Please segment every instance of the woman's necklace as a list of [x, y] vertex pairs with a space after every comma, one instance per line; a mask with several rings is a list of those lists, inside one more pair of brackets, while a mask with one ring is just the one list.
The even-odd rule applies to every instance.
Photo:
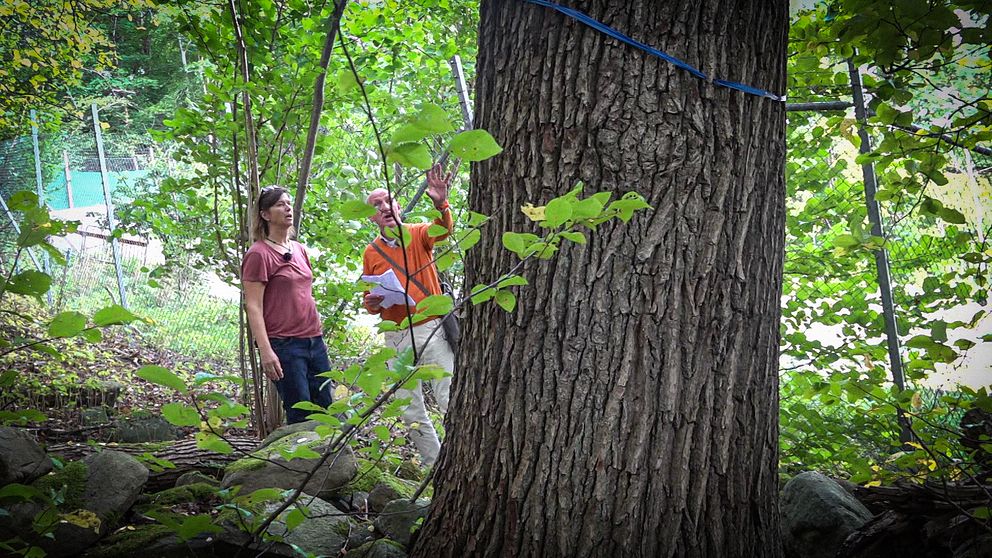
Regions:
[[292, 250], [291, 244], [287, 243], [287, 244], [280, 243], [275, 241], [268, 237], [266, 237], [266, 241], [267, 240], [272, 244], [276, 246], [285, 250], [290, 251]]

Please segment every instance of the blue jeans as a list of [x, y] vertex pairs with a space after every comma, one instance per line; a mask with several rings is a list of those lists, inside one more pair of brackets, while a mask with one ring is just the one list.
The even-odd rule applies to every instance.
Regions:
[[270, 338], [271, 347], [279, 359], [284, 378], [274, 383], [283, 403], [289, 424], [306, 421], [311, 411], [294, 409], [293, 405], [301, 401], [309, 401], [325, 408], [332, 403], [332, 399], [329, 380], [316, 375], [331, 369], [326, 346], [322, 336], [308, 338]]

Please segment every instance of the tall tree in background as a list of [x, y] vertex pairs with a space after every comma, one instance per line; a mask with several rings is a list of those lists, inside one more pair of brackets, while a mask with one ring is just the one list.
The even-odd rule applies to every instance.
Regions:
[[[473, 168], [470, 207], [493, 217], [481, 243], [466, 259], [466, 285], [486, 282], [513, 266], [512, 255], [501, 249], [499, 231], [531, 227], [519, 207], [566, 193], [581, 179], [589, 190], [638, 190], [654, 208], [627, 225], [602, 225], [586, 245], [563, 248], [553, 261], [524, 268], [529, 284], [513, 314], [491, 305], [470, 308], [431, 511], [413, 556], [777, 556], [777, 380], [784, 225], [785, 106], [781, 103], [720, 88], [547, 9], [518, 2], [494, 0], [482, 2], [476, 97], [477, 125], [490, 131], [506, 152]], [[584, 0], [570, 6], [713, 75], [782, 93], [785, 85], [787, 2], [773, 1], [615, 2]]]

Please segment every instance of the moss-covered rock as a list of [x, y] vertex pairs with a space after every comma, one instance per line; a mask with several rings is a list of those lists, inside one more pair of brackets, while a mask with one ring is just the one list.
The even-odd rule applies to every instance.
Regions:
[[328, 442], [312, 431], [295, 431], [271, 441], [250, 454], [232, 463], [225, 468], [225, 474], [255, 470], [263, 468], [268, 460], [277, 459], [282, 459], [282, 452], [292, 452], [301, 447], [315, 450]]
[[211, 485], [204, 483], [196, 483], [161, 491], [147, 496], [139, 505], [143, 508], [158, 506], [173, 506], [179, 504], [186, 504], [198, 502], [210, 502], [216, 499], [218, 489]]
[[93, 544], [116, 525], [133, 504], [148, 478], [148, 470], [131, 456], [120, 452], [107, 450], [88, 456], [81, 461], [69, 463], [59, 471], [37, 480], [34, 486], [45, 494], [55, 494], [58, 508], [53, 510], [47, 503], [29, 502], [10, 507], [8, 515], [0, 518], [0, 532], [14, 527], [18, 536], [30, 539], [35, 530], [32, 526], [33, 520], [43, 511], [41, 526], [43, 531], [50, 531], [53, 537], [38, 537], [30, 542], [39, 546], [51, 557], [75, 556]]
[[395, 490], [402, 497], [412, 497], [420, 483], [399, 478], [383, 470], [375, 462], [363, 459], [358, 459], [358, 471], [354, 479], [342, 489], [342, 493], [347, 494], [358, 491], [371, 493], [376, 486], [384, 484]]
[[133, 529], [127, 529], [116, 532], [105, 539], [97, 546], [93, 548], [84, 555], [87, 558], [123, 558], [146, 554], [147, 550], [160, 540], [174, 535], [171, 529], [163, 525], [154, 524], [139, 526]]
[[[311, 430], [289, 434], [227, 467], [221, 485], [224, 489], [241, 485], [241, 494], [248, 494], [262, 488], [294, 489], [300, 485], [320, 459], [319, 457], [295, 457], [287, 460], [286, 456], [304, 447], [319, 454], [325, 450], [329, 441]], [[304, 487], [306, 492], [324, 499], [330, 499], [336, 496], [339, 490], [355, 477], [357, 470], [354, 454], [350, 448], [346, 447], [337, 454], [330, 457]]]
[[88, 474], [88, 466], [82, 461], [68, 462], [60, 469], [38, 479], [32, 485], [45, 494], [62, 494], [62, 504], [58, 506], [60, 511], [70, 511], [83, 508], [85, 503], [83, 497], [86, 487], [86, 482]]

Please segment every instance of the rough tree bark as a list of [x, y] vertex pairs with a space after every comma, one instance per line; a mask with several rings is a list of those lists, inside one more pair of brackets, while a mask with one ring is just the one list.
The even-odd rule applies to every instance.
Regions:
[[[639, 191], [655, 209], [638, 214], [631, 223], [604, 226], [589, 235], [588, 245], [567, 247], [552, 261], [528, 265], [517, 311], [507, 314], [493, 304], [469, 308], [432, 507], [412, 556], [687, 556], [692, 557], [779, 556], [777, 490], [778, 345], [785, 214], [785, 104], [719, 88], [542, 7], [506, 0], [482, 0], [476, 100], [477, 126], [489, 130], [506, 151], [472, 169], [471, 209], [493, 216], [480, 243], [466, 258], [466, 285], [488, 282], [511, 267], [515, 258], [500, 246], [501, 231], [533, 229], [518, 208], [566, 193], [580, 179], [593, 191]], [[783, 0], [719, 1], [575, 0], [568, 5], [717, 77], [784, 92], [788, 4]]]

